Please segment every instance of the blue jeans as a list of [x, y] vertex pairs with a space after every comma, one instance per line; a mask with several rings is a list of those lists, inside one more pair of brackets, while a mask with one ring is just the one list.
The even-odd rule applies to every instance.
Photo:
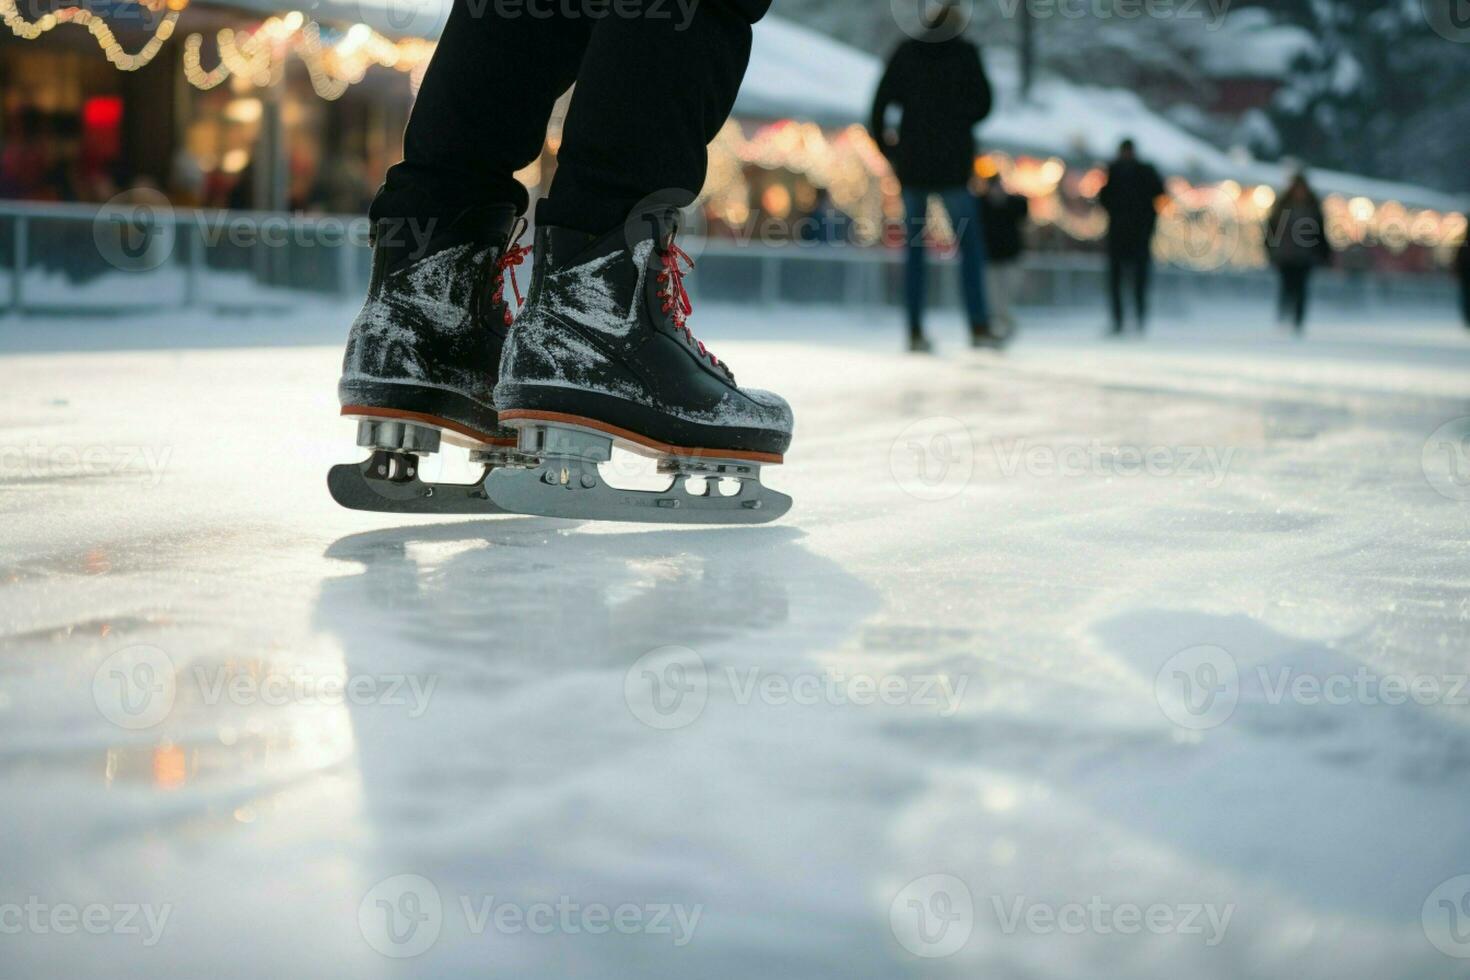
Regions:
[[[937, 192], [958, 236], [962, 280], [965, 302], [972, 330], [979, 326], [988, 326], [990, 320], [984, 280], [986, 257], [980, 211], [976, 198], [963, 186]], [[904, 188], [902, 196], [906, 214], [907, 254], [905, 290], [911, 336], [921, 336], [927, 289], [925, 236], [926, 218], [930, 192]]]

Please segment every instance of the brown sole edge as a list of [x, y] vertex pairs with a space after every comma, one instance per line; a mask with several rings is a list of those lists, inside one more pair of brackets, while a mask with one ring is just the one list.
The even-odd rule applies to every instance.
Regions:
[[373, 406], [348, 405], [341, 408], [340, 416], [364, 419], [379, 419], [414, 422], [440, 429], [444, 434], [443, 438], [452, 444], [471, 449], [486, 447], [513, 448], [517, 447], [517, 438], [501, 436], [494, 436], [446, 419], [428, 414]]
[[654, 440], [637, 433], [590, 418], [563, 413], [535, 410], [511, 410], [498, 412], [502, 423], [521, 421], [559, 423], [591, 429], [636, 445], [662, 455], [688, 459], [712, 458], [779, 465], [784, 462], [783, 454], [677, 446]]

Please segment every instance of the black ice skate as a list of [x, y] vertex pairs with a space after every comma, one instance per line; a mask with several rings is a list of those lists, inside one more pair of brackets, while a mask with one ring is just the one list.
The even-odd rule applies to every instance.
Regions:
[[421, 457], [438, 452], [443, 441], [470, 448], [474, 461], [490, 468], [515, 457], [516, 434], [499, 426], [492, 394], [501, 352], [512, 315], [505, 293], [507, 279], [530, 251], [513, 243], [514, 211], [508, 208], [476, 208], [438, 225], [395, 220], [382, 220], [375, 229], [373, 270], [367, 301], [351, 328], [339, 390], [342, 415], [359, 420], [357, 443], [373, 452], [362, 464], [333, 467], [328, 488], [339, 503], [352, 509], [406, 513], [496, 513], [484, 493], [483, 479], [471, 485], [426, 484], [417, 477]]
[[[730, 369], [691, 335], [686, 321], [691, 309], [683, 283], [688, 257], [676, 244], [673, 215], [654, 215], [642, 240], [631, 243], [623, 227], [601, 238], [562, 228], [539, 227], [536, 240], [537, 260], [526, 306], [506, 342], [495, 396], [502, 424], [518, 430], [520, 453], [539, 459], [533, 468], [495, 470], [484, 485], [493, 503], [507, 510], [544, 516], [649, 522], [750, 524], [773, 521], [789, 510], [791, 498], [761, 486], [760, 466], [781, 463], [792, 438], [793, 417], [786, 401], [770, 393], [739, 388]], [[619, 489], [606, 484], [597, 465], [610, 459], [613, 445], [655, 459], [669, 486], [658, 492]]]

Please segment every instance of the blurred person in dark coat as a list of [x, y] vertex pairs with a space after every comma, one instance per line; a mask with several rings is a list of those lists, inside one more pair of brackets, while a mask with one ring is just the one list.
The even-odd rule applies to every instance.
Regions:
[[1012, 337], [1016, 329], [1012, 306], [1020, 290], [1023, 272], [1019, 259], [1024, 249], [1023, 227], [1028, 217], [1028, 201], [1026, 196], [1010, 192], [998, 175], [988, 181], [979, 199], [986, 250], [986, 285], [992, 323], [1006, 338]]
[[[869, 128], [900, 182], [907, 219], [907, 251], [906, 292], [910, 350], [929, 351], [923, 325], [926, 296], [925, 222], [931, 195], [939, 197], [956, 232], [960, 248], [962, 280], [974, 346], [997, 346], [999, 341], [991, 331], [984, 279], [984, 242], [976, 199], [969, 189], [976, 152], [974, 128], [992, 109], [992, 91], [977, 47], [960, 36], [966, 16], [955, 4], [947, 4], [928, 19], [928, 34], [898, 46], [877, 88]], [[887, 119], [892, 110], [902, 114], [895, 134]]]
[[1316, 266], [1330, 264], [1332, 251], [1326, 235], [1326, 224], [1320, 200], [1310, 186], [1304, 173], [1296, 173], [1285, 191], [1280, 194], [1268, 215], [1265, 232], [1265, 241], [1272, 264], [1277, 268], [1280, 279], [1278, 306], [1278, 322], [1290, 325], [1298, 336], [1304, 332], [1310, 274]]
[[1109, 218], [1107, 244], [1112, 321], [1111, 334], [1120, 336], [1124, 331], [1124, 278], [1131, 280], [1138, 331], [1144, 331], [1147, 318], [1147, 298], [1152, 259], [1151, 245], [1158, 219], [1158, 199], [1167, 193], [1162, 178], [1154, 166], [1138, 158], [1133, 140], [1125, 139], [1120, 143], [1116, 158], [1109, 164], [1106, 183], [1099, 192], [1098, 199]]

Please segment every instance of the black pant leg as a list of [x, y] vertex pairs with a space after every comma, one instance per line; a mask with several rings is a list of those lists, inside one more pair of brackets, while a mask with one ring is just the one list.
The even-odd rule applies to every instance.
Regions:
[[1113, 330], [1120, 333], [1123, 329], [1124, 315], [1122, 295], [1123, 289], [1123, 273], [1124, 259], [1122, 254], [1115, 250], [1110, 250], [1108, 254], [1108, 281]]
[[549, 116], [557, 99], [572, 85], [596, 21], [585, 16], [570, 17], [555, 3], [513, 7], [483, 0], [456, 0], [419, 92], [405, 135], [405, 160], [391, 168], [372, 209], [372, 217], [447, 217], [479, 204], [510, 204], [525, 212], [529, 194], [513, 175], [536, 159], [543, 148]]
[[642, 0], [640, 17], [610, 16], [598, 22], [586, 50], [566, 123], [557, 174], [548, 198], [538, 207], [538, 222], [600, 234], [624, 222], [637, 204], [653, 197], [662, 205], [683, 207], [694, 200], [706, 180], [708, 145], [728, 119], [749, 61], [752, 25], [768, 8], [769, 0], [702, 0], [687, 17], [684, 8], [667, 0]]
[[1306, 315], [1311, 267], [1303, 265], [1298, 271], [1294, 309], [1294, 323], [1299, 331], [1304, 325]]
[[1134, 269], [1134, 297], [1137, 315], [1138, 330], [1143, 331], [1147, 319], [1148, 305], [1148, 293], [1150, 281], [1152, 260], [1149, 248], [1146, 244], [1135, 256]]
[[747, 19], [749, 23], [753, 24], [761, 19], [771, 7], [772, 0], [723, 0], [726, 4]]
[[1305, 319], [1307, 279], [1311, 270], [1308, 266], [1297, 264], [1287, 264], [1280, 267], [1281, 287], [1279, 302], [1280, 318], [1291, 322], [1296, 328], [1300, 329]]

